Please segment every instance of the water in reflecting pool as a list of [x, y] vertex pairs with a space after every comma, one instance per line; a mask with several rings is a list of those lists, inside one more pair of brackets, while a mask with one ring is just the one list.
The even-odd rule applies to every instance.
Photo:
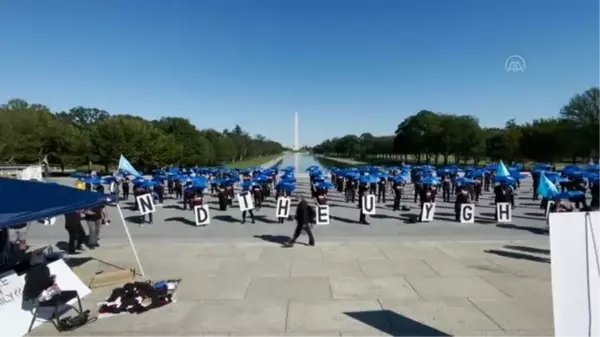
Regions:
[[332, 167], [345, 167], [349, 165], [338, 162], [316, 157], [308, 154], [300, 153], [291, 153], [286, 155], [285, 155], [280, 165], [282, 167], [292, 166], [296, 167], [298, 172], [305, 172], [308, 167], [315, 165], [321, 167], [323, 171], [327, 172]]

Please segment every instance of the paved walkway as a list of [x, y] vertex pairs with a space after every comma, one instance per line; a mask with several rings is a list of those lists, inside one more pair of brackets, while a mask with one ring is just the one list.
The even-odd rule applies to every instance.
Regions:
[[[147, 273], [154, 280], [178, 277], [184, 279], [176, 294], [178, 302], [141, 315], [123, 315], [100, 320], [66, 335], [317, 335], [323, 336], [394, 335], [553, 335], [549, 253], [546, 246], [538, 241], [420, 242], [402, 243], [370, 241], [360, 242], [318, 242], [316, 247], [297, 246], [288, 250], [268, 241], [278, 241], [279, 237], [265, 237], [260, 242], [223, 244], [166, 242], [162, 244], [138, 243], [138, 249]], [[81, 254], [92, 259], [74, 269], [86, 283], [97, 270], [111, 271], [115, 268], [101, 261], [124, 267], [136, 267], [133, 256], [128, 246], [107, 244], [90, 254]], [[106, 298], [110, 288], [97, 289], [85, 299], [86, 306], [94, 312], [96, 303]], [[33, 331], [30, 335], [59, 335], [51, 324], [46, 324]]]

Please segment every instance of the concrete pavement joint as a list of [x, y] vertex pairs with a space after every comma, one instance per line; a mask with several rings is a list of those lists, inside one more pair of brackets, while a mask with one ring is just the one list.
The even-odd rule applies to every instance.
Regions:
[[466, 299], [480, 312], [485, 316], [499, 328], [500, 330], [505, 331], [507, 331], [497, 322], [489, 315], [483, 310], [475, 303], [470, 299], [472, 298], [467, 297]]

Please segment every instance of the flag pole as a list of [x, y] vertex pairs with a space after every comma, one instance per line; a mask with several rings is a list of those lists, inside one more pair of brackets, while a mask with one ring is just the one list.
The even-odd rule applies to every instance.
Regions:
[[117, 202], [116, 206], [120, 216], [123, 225], [127, 236], [131, 247], [132, 249], [139, 268], [139, 269], [142, 276], [143, 277], [147, 276], [145, 274], [141, 263], [137, 252], [133, 241], [129, 231], [124, 217], [121, 209], [118, 203]]

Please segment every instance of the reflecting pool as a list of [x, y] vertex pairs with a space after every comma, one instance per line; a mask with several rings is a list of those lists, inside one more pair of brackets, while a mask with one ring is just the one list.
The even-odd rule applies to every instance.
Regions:
[[292, 166], [296, 167], [297, 172], [306, 172], [307, 168], [311, 166], [317, 166], [321, 167], [323, 171], [327, 172], [330, 168], [335, 167], [346, 167], [350, 165], [326, 159], [316, 157], [312, 155], [305, 153], [291, 153], [284, 156], [282, 161], [279, 166], [282, 167]]

